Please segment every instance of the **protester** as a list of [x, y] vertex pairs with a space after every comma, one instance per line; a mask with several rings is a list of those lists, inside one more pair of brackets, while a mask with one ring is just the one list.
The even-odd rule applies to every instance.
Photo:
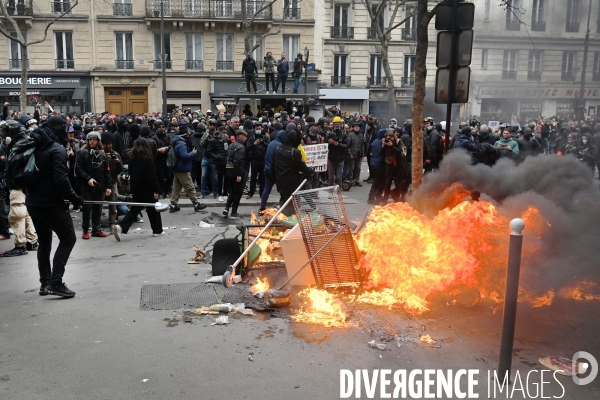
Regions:
[[[225, 208], [222, 213], [224, 217], [229, 217], [229, 219], [239, 219], [238, 209], [243, 192], [243, 181], [245, 153], [246, 149], [245, 144], [247, 137], [246, 131], [242, 130], [237, 131], [236, 141], [234, 142], [228, 147], [226, 157], [226, 177], [229, 183], [230, 191], [226, 203]], [[229, 210], [231, 207], [231, 215], [229, 215]]]

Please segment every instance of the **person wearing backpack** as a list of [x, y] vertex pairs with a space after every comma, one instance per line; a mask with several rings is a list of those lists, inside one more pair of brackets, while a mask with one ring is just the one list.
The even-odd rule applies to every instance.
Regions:
[[[32, 132], [31, 136], [37, 145], [34, 153], [37, 172], [36, 184], [28, 187], [25, 204], [31, 217], [38, 236], [38, 250], [37, 255], [41, 286], [39, 293], [42, 297], [49, 294], [68, 298], [75, 297], [75, 292], [69, 289], [63, 280], [66, 265], [72, 250], [76, 242], [76, 237], [72, 218], [64, 204], [67, 199], [76, 206], [81, 206], [84, 199], [73, 191], [68, 178], [67, 159], [65, 147], [67, 134], [67, 125], [64, 119], [57, 116], [49, 117], [45, 126]], [[52, 265], [50, 259], [50, 255], [52, 248], [52, 235], [54, 231], [59, 239]]]
[[[179, 211], [180, 207], [177, 205], [180, 197], [182, 187], [184, 188], [188, 197], [192, 202], [194, 206], [194, 211], [204, 210], [207, 206], [198, 202], [194, 185], [192, 181], [190, 172], [192, 167], [191, 162], [198, 152], [195, 147], [190, 153], [187, 148], [189, 140], [189, 132], [173, 137], [170, 159], [168, 159], [167, 164], [173, 164], [173, 183], [170, 201], [170, 213]], [[174, 157], [176, 161], [171, 161]]]

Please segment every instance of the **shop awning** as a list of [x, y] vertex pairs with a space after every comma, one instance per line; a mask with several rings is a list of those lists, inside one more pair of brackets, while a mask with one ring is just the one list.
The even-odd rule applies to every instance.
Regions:
[[75, 88], [71, 97], [71, 100], [83, 100], [85, 97], [86, 89], [88, 88], [84, 87], [77, 87], [79, 88]]

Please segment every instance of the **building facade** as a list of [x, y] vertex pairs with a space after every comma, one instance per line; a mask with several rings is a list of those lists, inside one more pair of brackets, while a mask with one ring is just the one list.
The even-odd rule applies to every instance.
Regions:
[[[477, 115], [482, 122], [495, 121], [509, 122], [512, 115], [524, 118], [550, 117], [557, 115], [564, 117], [575, 114], [577, 108], [582, 79], [584, 79], [584, 116], [595, 116], [600, 110], [600, 26], [600, 4], [594, 0], [513, 0], [513, 9], [504, 10], [497, 0], [476, 0], [475, 31], [471, 69], [470, 100], [463, 108], [464, 116]], [[588, 28], [588, 14], [590, 31], [585, 76], [583, 70], [586, 32]]]
[[[81, 2], [69, 13], [51, 25], [46, 41], [29, 47], [29, 76], [33, 78], [27, 88], [33, 99], [28, 104], [28, 111], [32, 110], [35, 102], [47, 101], [61, 111], [108, 111], [115, 114], [160, 111], [162, 106], [161, 2], [165, 24], [165, 45], [166, 89], [168, 108], [178, 107], [207, 110], [228, 101], [220, 94], [246, 91], [241, 72], [242, 61], [245, 57], [240, 0], [114, 0], [114, 2]], [[262, 44], [252, 53], [259, 64], [268, 50], [277, 58], [283, 50], [290, 59], [306, 47], [314, 48], [314, 8], [312, 0], [285, 2], [276, 1], [258, 13], [251, 29], [253, 42]], [[47, 22], [70, 7], [71, 1], [31, 1], [29, 11], [13, 10], [13, 16], [29, 40], [41, 39]], [[0, 52], [10, 56], [0, 67], [0, 100], [18, 104], [21, 47], [15, 42], [4, 37], [0, 42]], [[254, 15], [268, 2], [247, 0], [246, 15]], [[264, 74], [259, 70], [258, 92], [264, 91]], [[317, 77], [311, 75], [309, 80], [315, 88]], [[1, 17], [3, 26], [10, 30], [8, 21]], [[277, 33], [266, 37], [261, 43], [260, 37], [267, 33]], [[294, 83], [291, 79], [286, 90], [290, 92]]]

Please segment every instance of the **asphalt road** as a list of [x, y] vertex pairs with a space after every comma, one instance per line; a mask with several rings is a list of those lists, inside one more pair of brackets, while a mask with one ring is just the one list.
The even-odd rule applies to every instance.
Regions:
[[[360, 313], [378, 326], [370, 331], [362, 324], [346, 329], [332, 329], [299, 324], [267, 315], [231, 317], [228, 326], [213, 326], [214, 316], [189, 316], [181, 310], [159, 311], [140, 311], [140, 287], [150, 283], [203, 283], [210, 270], [209, 264], [188, 265], [186, 261], [193, 256], [192, 245], [206, 247], [220, 237], [234, 237], [238, 231], [227, 221], [219, 220], [220, 204], [196, 214], [188, 207], [175, 214], [162, 213], [164, 227], [177, 226], [162, 237], [152, 237], [148, 222], [136, 224], [120, 243], [112, 237], [78, 240], [68, 264], [64, 280], [78, 295], [68, 300], [38, 296], [38, 276], [35, 254], [13, 258], [0, 258], [0, 399], [14, 400], [49, 399], [333, 399], [340, 398], [340, 369], [445, 369], [476, 368], [480, 370], [478, 392], [487, 399], [487, 370], [495, 368], [497, 361], [500, 313], [494, 314], [482, 307], [474, 310], [440, 308], [428, 315], [414, 317], [397, 309], [385, 310], [361, 309]], [[540, 319], [520, 309], [514, 365], [524, 374], [541, 366], [535, 363], [539, 355], [570, 355], [584, 345], [598, 348], [597, 327], [582, 323], [590, 315], [585, 309], [580, 319], [571, 308], [559, 312], [570, 313], [570, 341], [554, 341], [557, 316]], [[366, 204], [368, 185], [344, 193], [350, 219], [361, 219], [369, 210]], [[563, 398], [592, 399], [600, 395], [599, 383], [578, 387], [567, 377], [561, 377], [566, 393]], [[379, 336], [387, 328], [392, 327], [397, 336], [384, 351], [368, 347], [367, 342]], [[561, 387], [546, 375], [545, 396], [561, 395]], [[442, 347], [430, 347], [417, 340], [424, 331], [440, 341]], [[218, 223], [214, 228], [198, 228], [201, 218], [211, 218]], [[239, 211], [246, 215], [257, 207], [247, 202]], [[78, 236], [81, 214], [73, 213]], [[0, 251], [11, 249], [13, 243], [0, 242]], [[518, 390], [512, 398], [524, 398]], [[380, 398], [379, 389], [373, 398]]]

